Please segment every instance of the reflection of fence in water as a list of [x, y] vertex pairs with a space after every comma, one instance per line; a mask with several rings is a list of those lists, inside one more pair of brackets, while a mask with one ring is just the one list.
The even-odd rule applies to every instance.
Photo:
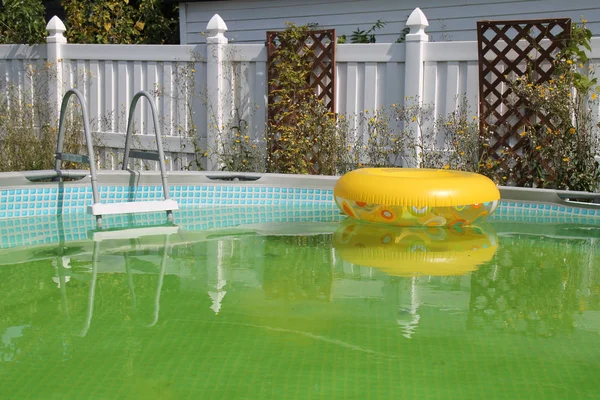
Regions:
[[537, 236], [503, 237], [503, 243], [493, 263], [483, 267], [471, 275], [471, 298], [469, 306], [469, 327], [477, 329], [497, 329], [532, 335], [551, 336], [558, 333], [574, 331], [575, 314], [591, 309], [596, 310], [600, 309], [600, 275], [590, 267], [598, 264], [598, 257], [593, 251], [594, 241], [585, 239], [575, 240], [550, 239]]
[[[579, 312], [586, 310], [600, 310], [600, 273], [593, 266], [600, 263], [593, 239], [575, 239], [563, 240], [537, 236], [504, 236], [493, 260], [467, 276], [420, 277], [390, 276], [376, 269], [355, 265], [343, 260], [333, 246], [335, 238], [331, 233], [309, 236], [265, 236], [257, 235], [230, 237], [213, 241], [195, 241], [176, 243], [168, 253], [170, 273], [176, 272], [179, 263], [192, 267], [191, 276], [201, 285], [188, 285], [193, 292], [205, 296], [218, 260], [229, 285], [223, 289], [234, 292], [239, 287], [262, 289], [268, 299], [334, 301], [338, 299], [363, 298], [379, 299], [391, 321], [396, 320], [407, 336], [413, 335], [419, 323], [420, 307], [424, 302], [434, 307], [441, 292], [465, 293], [456, 307], [468, 312], [468, 327], [475, 329], [499, 329], [503, 331], [548, 336], [575, 330]], [[107, 246], [107, 251], [101, 254], [95, 294], [90, 291], [93, 277], [90, 253], [77, 242], [59, 252], [36, 252], [37, 260], [28, 272], [8, 265], [2, 267], [0, 309], [4, 326], [24, 326], [49, 312], [51, 304], [43, 299], [52, 299], [52, 313], [56, 314], [56, 324], [23, 328], [23, 340], [16, 336], [10, 342], [31, 341], [32, 334], [40, 344], [65, 334], [79, 334], [90, 310], [88, 301], [93, 297], [96, 303], [98, 327], [108, 318], [123, 321], [133, 319], [135, 324], [147, 325], [153, 321], [161, 289], [161, 261], [165, 253], [161, 237], [155, 237], [152, 245], [137, 246], [129, 242], [120, 242], [121, 247]], [[170, 288], [185, 291], [185, 276], [166, 276], [163, 290]], [[16, 309], [5, 301], [19, 298], [31, 298], [30, 307]], [[203, 253], [210, 253], [211, 247], [220, 248], [220, 261], [215, 258], [201, 258]], [[0, 344], [7, 357], [15, 357], [9, 344]], [[224, 309], [235, 305], [224, 302]], [[70, 268], [63, 268], [66, 259]]]
[[311, 300], [331, 300], [333, 279], [331, 244], [331, 235], [317, 235], [313, 236], [275, 236], [267, 237], [265, 247], [265, 259], [263, 283], [263, 290], [268, 298], [302, 299]]

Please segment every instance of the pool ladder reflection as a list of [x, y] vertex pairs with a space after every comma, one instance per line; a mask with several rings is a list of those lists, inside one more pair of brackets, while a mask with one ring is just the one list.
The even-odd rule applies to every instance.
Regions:
[[[84, 326], [79, 335], [82, 337], [86, 336], [90, 328], [93, 317], [96, 285], [98, 273], [98, 267], [101, 250], [101, 245], [102, 241], [110, 239], [137, 239], [143, 236], [158, 235], [164, 235], [163, 252], [161, 256], [159, 275], [154, 298], [154, 308], [151, 322], [143, 325], [147, 327], [153, 327], [159, 320], [161, 292], [167, 265], [167, 258], [170, 251], [170, 236], [179, 233], [179, 228], [174, 226], [163, 226], [161, 227], [153, 227], [132, 229], [117, 231], [109, 231], [91, 232], [91, 238], [94, 242], [92, 261], [92, 276], [88, 300], [88, 304]], [[133, 284], [132, 273], [129, 261], [129, 255], [125, 252], [125, 265], [128, 278], [128, 284], [132, 299], [134, 311], [136, 307], [136, 298]]]

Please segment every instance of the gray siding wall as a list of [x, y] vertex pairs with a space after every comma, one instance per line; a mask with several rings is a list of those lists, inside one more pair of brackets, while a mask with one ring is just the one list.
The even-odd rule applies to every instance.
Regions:
[[365, 0], [361, 1], [331, 0], [327, 1], [319, 0], [229, 0], [188, 3], [181, 2], [181, 42], [192, 44], [206, 42], [202, 33], [211, 17], [217, 12], [225, 21], [229, 30], [226, 35], [230, 40], [243, 43], [264, 42], [266, 30], [283, 30], [286, 22], [290, 21], [300, 25], [308, 23], [317, 23], [324, 28], [335, 28], [338, 36], [345, 34], [349, 37], [356, 28], [368, 29], [379, 19], [388, 22], [384, 28], [376, 32], [377, 42], [394, 42], [399, 36], [410, 13], [418, 6], [427, 16], [430, 25], [426, 30], [432, 41], [453, 41], [476, 40], [476, 21], [481, 20], [549, 18], [558, 17], [569, 17], [578, 22], [585, 18], [594, 35], [600, 35], [600, 0], [528, 0], [524, 1], [490, 0]]

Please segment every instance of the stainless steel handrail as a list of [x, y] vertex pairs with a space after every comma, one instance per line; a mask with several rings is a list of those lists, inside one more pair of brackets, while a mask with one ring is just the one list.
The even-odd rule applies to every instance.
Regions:
[[[84, 132], [88, 154], [88, 160], [81, 159], [82, 162], [89, 162], [93, 200], [94, 203], [98, 203], [100, 199], [98, 191], [97, 183], [96, 164], [94, 154], [91, 132], [87, 107], [83, 94], [79, 90], [72, 88], [67, 91], [63, 97], [60, 111], [59, 122], [59, 127], [57, 143], [57, 149], [55, 155], [55, 170], [60, 177], [61, 162], [63, 158], [63, 149], [65, 125], [65, 117], [70, 97], [74, 95], [77, 99], [81, 108], [82, 114]], [[99, 218], [101, 224], [101, 216], [97, 216], [97, 222]]]
[[[153, 119], [155, 136], [157, 145], [158, 159], [165, 201], [169, 199], [169, 187], [168, 187], [166, 170], [162, 140], [156, 107], [150, 94], [145, 91], [139, 91], [134, 96], [131, 103], [129, 111], [124, 154], [122, 169], [126, 171], [131, 153], [131, 142], [134, 114], [137, 105], [140, 98], [145, 97], [149, 103]], [[172, 211], [168, 209], [167, 214], [169, 222], [173, 221]], [[137, 158], [146, 158], [138, 153]], [[155, 159], [153, 156], [151, 159]]]

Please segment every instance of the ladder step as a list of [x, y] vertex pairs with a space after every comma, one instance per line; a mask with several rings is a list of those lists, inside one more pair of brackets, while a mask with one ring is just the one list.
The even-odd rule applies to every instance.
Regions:
[[166, 200], [156, 201], [125, 202], [123, 203], [99, 203], [88, 206], [88, 214], [96, 215], [125, 214], [151, 212], [179, 210], [177, 202], [171, 199]]
[[55, 158], [56, 160], [67, 161], [75, 163], [83, 163], [90, 164], [90, 161], [88, 156], [76, 154], [68, 153], [62, 153], [58, 152], [60, 153], [55, 153]]
[[132, 158], [143, 159], [153, 161], [160, 161], [160, 155], [155, 151], [132, 150], [131, 150], [129, 152], [129, 157]]

